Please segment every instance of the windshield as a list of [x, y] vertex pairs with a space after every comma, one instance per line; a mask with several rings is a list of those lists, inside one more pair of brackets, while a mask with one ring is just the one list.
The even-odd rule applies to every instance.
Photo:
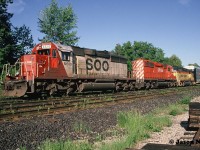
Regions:
[[38, 54], [41, 55], [50, 55], [50, 50], [48, 49], [44, 49], [42, 50], [38, 50]]

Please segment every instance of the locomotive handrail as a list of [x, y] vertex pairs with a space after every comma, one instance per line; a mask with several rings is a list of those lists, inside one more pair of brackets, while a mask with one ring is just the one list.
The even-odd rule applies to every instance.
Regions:
[[39, 65], [37, 61], [36, 63], [36, 69], [37, 73], [36, 71], [36, 77], [38, 77], [39, 71], [38, 72], [39, 66], [38, 68]]
[[48, 72], [50, 68], [49, 61], [50, 63], [50, 56], [48, 54]]
[[31, 60], [31, 65], [32, 77], [32, 81], [34, 85], [34, 77], [33, 64]]
[[21, 64], [19, 62], [19, 58], [15, 63], [14, 65], [10, 65], [8, 62], [8, 64], [4, 64], [3, 67], [1, 74], [0, 82], [3, 83], [3, 81], [4, 79], [3, 80], [4, 76], [16, 77], [15, 76], [17, 75], [17, 71], [18, 71], [16, 66], [18, 65], [16, 64]]

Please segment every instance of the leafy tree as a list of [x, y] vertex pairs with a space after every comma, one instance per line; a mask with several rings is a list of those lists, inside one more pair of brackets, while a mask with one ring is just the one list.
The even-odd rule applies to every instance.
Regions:
[[133, 51], [133, 46], [131, 42], [129, 40], [128, 42], [123, 44], [122, 46], [119, 44], [117, 44], [114, 51], [113, 51], [115, 54], [123, 56], [127, 58], [128, 69], [131, 70], [131, 62], [133, 59], [132, 55]]
[[136, 60], [134, 59], [142, 58], [149, 59], [153, 61], [160, 62], [164, 62], [164, 54], [162, 49], [157, 47], [153, 46], [153, 44], [145, 42], [139, 42], [135, 41], [133, 45], [130, 41], [127, 42], [122, 45], [118, 44], [117, 44], [113, 52], [119, 55], [121, 55], [125, 56], [128, 60], [128, 70], [131, 70], [131, 61]]
[[45, 8], [41, 13], [38, 24], [39, 24], [40, 32], [44, 33], [45, 35], [41, 41], [43, 41], [48, 42], [46, 41], [59, 42], [68, 45], [75, 45], [78, 41], [79, 38], [76, 36], [77, 32], [77, 31], [73, 30], [78, 27], [76, 26], [77, 18], [73, 11], [72, 7], [70, 5], [66, 7], [58, 7], [56, 0], [52, 0], [52, 1], [49, 7]]
[[7, 12], [8, 3], [9, 4], [13, 3], [13, 1], [11, 0], [1, 0], [0, 5], [0, 70], [2, 69], [3, 65], [3, 64], [7, 63], [11, 63], [11, 64], [15, 63], [15, 62], [20, 55], [24, 54], [27, 50], [29, 48], [33, 47], [33, 41], [32, 36], [30, 33], [30, 29], [24, 25], [21, 27], [14, 27], [10, 21], [11, 17], [12, 19], [13, 14]]
[[168, 58], [167, 56], [165, 59], [165, 63], [168, 64], [172, 66], [182, 67], [182, 63], [181, 59], [177, 56], [176, 55], [172, 55], [172, 56]]
[[165, 57], [164, 60], [163, 64], [164, 63], [165, 64], [169, 64], [169, 60], [170, 62], [169, 57]]
[[14, 54], [12, 52], [14, 51], [15, 45], [15, 41], [12, 35], [11, 25], [10, 18], [14, 15], [12, 14], [7, 12], [7, 7], [9, 3], [12, 3], [12, 0], [1, 0], [0, 5], [0, 69], [1, 69], [4, 63], [13, 62], [12, 57], [13, 59]]
[[14, 27], [13, 34], [14, 37], [16, 41], [14, 42], [16, 42], [16, 46], [15, 57], [18, 58], [22, 55], [28, 53], [31, 48], [34, 47], [33, 40], [33, 38], [31, 34], [31, 30], [27, 27], [24, 25], [20, 27]]

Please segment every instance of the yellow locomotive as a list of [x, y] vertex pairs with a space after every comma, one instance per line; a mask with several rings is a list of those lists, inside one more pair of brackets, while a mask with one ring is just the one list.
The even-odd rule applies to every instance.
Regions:
[[177, 86], [185, 86], [194, 85], [195, 83], [194, 75], [192, 71], [184, 68], [178, 67], [173, 67], [173, 71], [174, 69], [173, 73], [176, 78], [177, 82]]

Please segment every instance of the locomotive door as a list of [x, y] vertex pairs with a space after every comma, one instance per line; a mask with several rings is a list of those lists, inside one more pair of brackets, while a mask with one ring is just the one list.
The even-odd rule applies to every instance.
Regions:
[[173, 68], [171, 66], [167, 66], [167, 72], [166, 70], [167, 74], [167, 78], [170, 79], [175, 79], [175, 76], [173, 74]]
[[51, 61], [50, 59], [51, 67], [52, 68], [58, 68], [58, 57], [56, 51], [57, 50], [52, 50], [52, 56], [50, 57]]

